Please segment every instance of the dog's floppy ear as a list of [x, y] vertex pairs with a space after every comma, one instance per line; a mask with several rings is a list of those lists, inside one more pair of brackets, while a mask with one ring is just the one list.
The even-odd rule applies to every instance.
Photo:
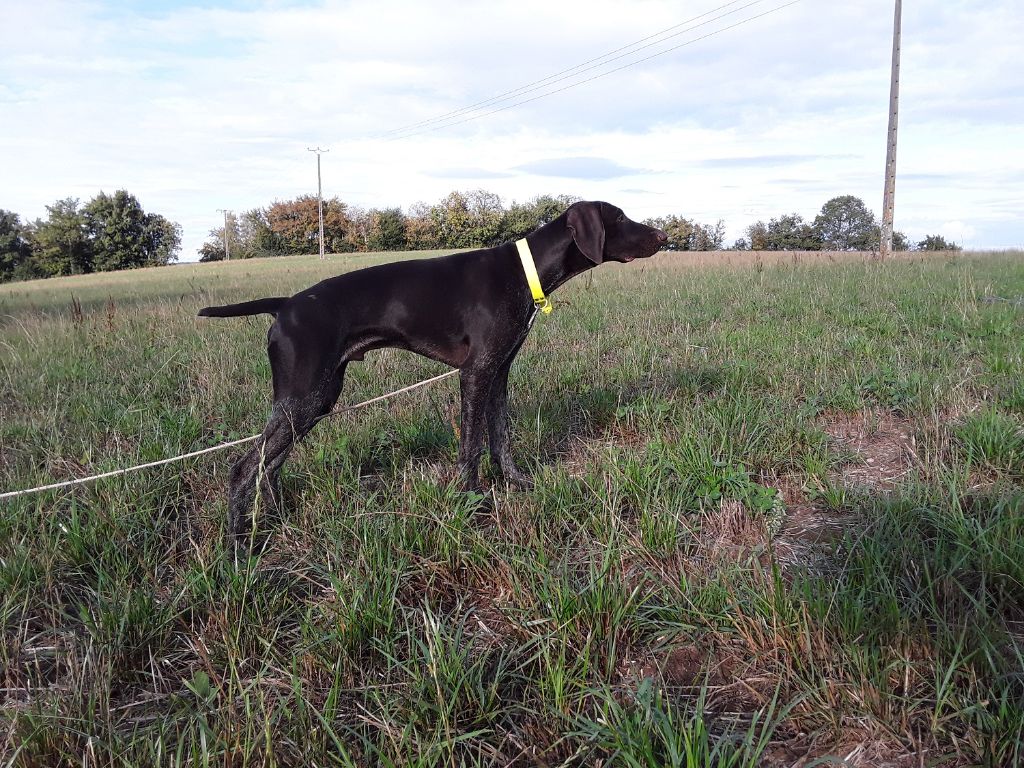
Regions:
[[605, 228], [602, 215], [600, 202], [580, 202], [568, 209], [567, 226], [577, 247], [583, 255], [595, 264], [600, 264], [603, 260], [605, 240]]

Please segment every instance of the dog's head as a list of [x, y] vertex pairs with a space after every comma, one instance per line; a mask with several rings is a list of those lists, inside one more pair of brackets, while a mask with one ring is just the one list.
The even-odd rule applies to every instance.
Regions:
[[668, 240], [666, 233], [658, 229], [630, 220], [620, 208], [605, 202], [577, 202], [568, 208], [566, 223], [577, 247], [584, 256], [596, 265], [606, 261], [629, 262], [637, 258], [646, 258], [657, 252]]

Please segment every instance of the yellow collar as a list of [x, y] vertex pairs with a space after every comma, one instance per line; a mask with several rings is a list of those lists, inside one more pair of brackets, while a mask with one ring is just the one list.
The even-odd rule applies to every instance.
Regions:
[[529, 245], [525, 238], [516, 240], [516, 244], [528, 284], [531, 290], [535, 306], [543, 313], [548, 314], [552, 311], [553, 307], [550, 301], [544, 294]]

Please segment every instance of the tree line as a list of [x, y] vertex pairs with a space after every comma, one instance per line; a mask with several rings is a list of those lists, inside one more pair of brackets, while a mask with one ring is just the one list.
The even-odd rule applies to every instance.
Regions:
[[[344, 203], [336, 197], [323, 201], [325, 250], [332, 253], [487, 247], [514, 240], [555, 219], [579, 197], [567, 195], [544, 195], [506, 206], [497, 194], [480, 189], [466, 192], [453, 191], [436, 204], [417, 203], [404, 212], [398, 207], [365, 209]], [[725, 245], [725, 224], [721, 219], [711, 225], [678, 215], [648, 218], [643, 222], [661, 228], [669, 235], [666, 251], [755, 250], [878, 250], [880, 239], [880, 224], [861, 199], [848, 195], [829, 199], [810, 223], [795, 213], [751, 224], [731, 247]], [[317, 197], [309, 195], [226, 216], [227, 249], [232, 259], [319, 252]], [[959, 250], [959, 246], [933, 234], [914, 244], [902, 232], [894, 232], [894, 250]], [[209, 240], [200, 249], [201, 262], [225, 259], [225, 226], [210, 230]]]
[[[581, 198], [569, 195], [542, 195], [524, 202], [513, 202], [507, 207], [498, 194], [480, 189], [463, 192], [454, 190], [436, 204], [416, 203], [406, 211], [397, 207], [365, 209], [347, 204], [335, 197], [323, 201], [325, 251], [332, 253], [488, 247], [517, 239], [552, 221]], [[211, 229], [208, 240], [200, 250], [201, 262], [225, 259], [225, 248], [232, 259], [319, 252], [318, 204], [316, 196], [307, 195], [226, 217], [226, 227]], [[715, 250], [724, 247], [724, 222], [709, 225], [674, 216], [647, 222], [667, 229], [670, 235], [668, 248], [674, 250]]]
[[47, 218], [23, 223], [18, 214], [0, 208], [0, 282], [164, 265], [176, 260], [181, 240], [181, 226], [158, 214], [146, 213], [136, 197], [121, 189], [111, 195], [101, 192], [83, 206], [74, 198], [59, 200], [47, 207]]
[[[522, 237], [561, 215], [579, 197], [542, 195], [525, 202], [514, 202], [507, 208], [497, 194], [484, 190], [453, 191], [436, 204], [416, 203], [406, 211], [396, 207], [363, 209], [343, 202], [336, 197], [323, 200], [325, 250], [332, 253], [486, 247]], [[249, 210], [239, 215], [228, 214], [226, 218], [226, 248], [232, 259], [280, 255], [317, 253], [319, 249], [318, 202], [316, 196], [304, 195], [291, 200], [276, 201], [267, 207]], [[200, 261], [213, 261], [225, 258], [225, 226], [210, 230], [209, 239], [200, 250]]]
[[[746, 228], [745, 237], [737, 240], [733, 247], [738, 250], [792, 250], [867, 251], [878, 250], [881, 237], [881, 227], [874, 214], [861, 199], [850, 194], [829, 199], [812, 222], [807, 222], [797, 213], [782, 215], [767, 222], [757, 221]], [[903, 232], [893, 231], [893, 250], [900, 251], [914, 250], [927, 251], [959, 251], [961, 246], [948, 241], [940, 235], [930, 235], [913, 244]]]
[[[121, 189], [111, 195], [101, 192], [83, 206], [72, 197], [47, 206], [47, 218], [24, 223], [12, 212], [0, 209], [0, 281], [77, 274], [167, 264], [176, 260], [181, 240], [181, 227], [158, 214], [145, 212], [136, 197]], [[497, 194], [480, 189], [452, 192], [435, 204], [417, 203], [405, 211], [397, 207], [362, 209], [334, 197], [323, 201], [325, 250], [333, 253], [486, 247], [520, 238], [561, 215], [567, 207], [581, 198], [569, 195], [544, 195], [506, 206]], [[751, 224], [731, 246], [725, 246], [725, 222], [703, 223], [676, 214], [644, 220], [668, 233], [667, 251], [748, 250], [876, 250], [880, 242], [880, 227], [875, 217], [860, 198], [849, 195], [830, 198], [811, 222], [794, 212]], [[316, 196], [306, 195], [236, 214], [228, 213], [225, 227], [213, 229], [199, 252], [201, 262], [225, 259], [225, 243], [232, 259], [319, 252], [318, 202]], [[894, 250], [959, 250], [959, 246], [935, 234], [913, 244], [903, 233], [894, 232]]]

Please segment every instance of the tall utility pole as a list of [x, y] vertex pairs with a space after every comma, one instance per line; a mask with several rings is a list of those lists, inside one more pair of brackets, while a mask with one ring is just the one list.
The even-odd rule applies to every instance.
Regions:
[[322, 153], [329, 152], [329, 149], [322, 149], [318, 147], [314, 149], [307, 148], [307, 151], [315, 152], [317, 156], [318, 194], [319, 239], [320, 259], [325, 259], [324, 241], [323, 220], [322, 193], [320, 157]]
[[228, 216], [229, 210], [225, 209], [216, 209], [220, 212], [222, 212], [224, 219], [224, 223], [223, 236], [225, 252], [225, 259], [230, 260], [229, 242], [228, 235]]
[[900, 57], [901, 35], [901, 0], [895, 0], [895, 9], [892, 56], [887, 148], [881, 231], [880, 256], [883, 260], [890, 257], [892, 252], [894, 201], [896, 165]]

